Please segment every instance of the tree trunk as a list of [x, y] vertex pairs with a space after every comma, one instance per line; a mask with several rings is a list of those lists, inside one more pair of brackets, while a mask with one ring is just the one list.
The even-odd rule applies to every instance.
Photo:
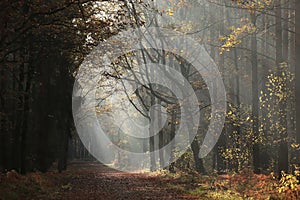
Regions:
[[28, 68], [28, 73], [25, 87], [24, 102], [24, 115], [23, 124], [21, 132], [21, 152], [20, 156], [21, 164], [21, 173], [24, 174], [26, 173], [26, 157], [27, 149], [26, 145], [27, 141], [28, 121], [30, 109], [30, 97], [32, 81], [32, 78], [34, 71], [32, 66], [30, 62]]
[[0, 129], [1, 135], [1, 150], [0, 148], [1, 154], [0, 167], [4, 167], [3, 168], [4, 171], [7, 167], [6, 163], [8, 158], [7, 157], [7, 135], [8, 131], [7, 130], [6, 119], [5, 100], [5, 96], [4, 98], [6, 87], [6, 80], [5, 71], [4, 67], [1, 68], [0, 81]]
[[[217, 170], [218, 174], [219, 173], [223, 172], [226, 168], [226, 165], [224, 159], [222, 155], [223, 152], [226, 147], [226, 134], [228, 130], [227, 125], [226, 123], [225, 125], [219, 139], [214, 148], [213, 157], [213, 168]], [[220, 36], [225, 34], [225, 8], [226, 7], [222, 6], [219, 12], [220, 18], [222, 21], [220, 24], [219, 30], [219, 34]], [[223, 76], [224, 76], [225, 72], [225, 60], [224, 55], [220, 56], [219, 57], [219, 62], [220, 70]], [[219, 2], [222, 3], [222, 1]]]
[[14, 131], [14, 142], [13, 151], [14, 169], [18, 171], [19, 173], [21, 170], [21, 159], [20, 161], [21, 155], [21, 134], [23, 123], [24, 117], [23, 119], [24, 109], [24, 85], [23, 87], [24, 81], [24, 73], [25, 65], [23, 60], [20, 62], [22, 62], [19, 68], [18, 90], [18, 96], [16, 112], [15, 116], [16, 116], [16, 123]]
[[[300, 63], [300, 2], [299, 0], [295, 0], [295, 4], [296, 12], [295, 11], [296, 17], [295, 21], [296, 25], [296, 44], [295, 55], [296, 59], [295, 64], [296, 64], [295, 68], [296, 84], [296, 135], [296, 141], [299, 145], [300, 143], [300, 65], [299, 67]], [[297, 157], [298, 165], [300, 165], [300, 148], [297, 153]]]
[[[177, 115], [174, 109], [172, 109], [171, 114], [171, 121], [170, 134], [171, 148], [170, 152], [171, 152], [170, 160], [174, 160], [174, 152], [175, 154], [174, 144], [175, 140], [173, 140], [175, 137], [176, 126], [175, 122], [177, 117]], [[171, 173], [175, 173], [174, 161], [173, 163], [172, 161], [169, 166], [169, 170]]]
[[[149, 130], [150, 135], [149, 142], [150, 142], [149, 147], [150, 145], [150, 171], [154, 171], [156, 169], [156, 165], [155, 150], [155, 136], [153, 131], [153, 127], [150, 126], [150, 132]], [[150, 112], [150, 119], [154, 121], [155, 115], [154, 109], [151, 109]], [[151, 93], [151, 104], [149, 105], [154, 105], [155, 103], [155, 98]]]
[[[161, 130], [159, 132], [159, 155], [160, 167], [163, 168], [165, 163], [164, 156], [164, 151], [162, 149], [164, 146], [164, 132], [165, 131]], [[158, 125], [158, 127], [161, 127], [162, 123], [161, 125], [162, 115], [161, 117], [162, 113], [160, 108], [157, 113]], [[158, 100], [158, 105], [161, 105], [161, 100]]]
[[[279, 134], [280, 141], [279, 146], [278, 168], [279, 176], [281, 175], [281, 171], [289, 172], [288, 171], [288, 151], [287, 136], [287, 132], [286, 127], [287, 129], [286, 108], [286, 99], [284, 98], [281, 100], [279, 100], [278, 109], [279, 107], [279, 118], [280, 130], [278, 130]], [[276, 26], [275, 24], [276, 46], [276, 65], [278, 69], [278, 75], [282, 77], [282, 71], [283, 69], [279, 66], [284, 62], [283, 57], [283, 38], [282, 21], [281, 0], [277, 0], [276, 2], [275, 15], [275, 20]], [[282, 84], [286, 86], [286, 85], [287, 84], [283, 83]]]
[[196, 171], [203, 174], [207, 174], [206, 173], [203, 163], [203, 161], [200, 157], [199, 159], [199, 155], [200, 147], [198, 141], [195, 137], [191, 144], [191, 147], [193, 154], [195, 165]]
[[[259, 136], [259, 132], [258, 113], [259, 107], [258, 86], [258, 71], [257, 50], [257, 37], [255, 32], [251, 36], [251, 54], [252, 74], [252, 115], [253, 123], [252, 128], [254, 137], [253, 152], [253, 163], [254, 173], [260, 173], [260, 155], [259, 144], [256, 142]], [[254, 26], [256, 26], [256, 13], [254, 12], [252, 13], [251, 14], [251, 21]]]

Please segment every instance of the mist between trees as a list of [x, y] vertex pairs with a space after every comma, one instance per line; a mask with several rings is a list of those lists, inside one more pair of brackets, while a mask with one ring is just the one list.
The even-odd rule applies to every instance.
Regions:
[[[153, 63], [165, 65], [181, 74], [194, 91], [198, 100], [199, 110], [199, 126], [188, 125], [191, 129], [197, 128], [196, 135], [186, 139], [191, 144], [185, 153], [175, 161], [176, 149], [171, 147], [172, 152], [168, 158], [160, 151], [150, 156], [148, 171], [163, 167], [167, 160], [173, 160], [167, 169], [173, 172], [177, 170], [196, 170], [202, 173], [211, 173], [215, 171], [222, 173], [250, 168], [256, 173], [276, 172], [279, 176], [281, 172], [297, 172], [299, 161], [300, 137], [299, 126], [296, 122], [300, 112], [300, 107], [298, 102], [300, 69], [297, 65], [300, 61], [300, 23], [300, 5], [299, 1], [275, 0], [230, 1], [225, 0], [167, 1], [56, 1], [30, 2], [22, 1], [0, 1], [0, 20], [0, 92], [0, 160], [1, 172], [13, 169], [22, 173], [34, 170], [46, 171], [56, 160], [59, 172], [67, 168], [67, 159], [94, 159], [88, 152], [92, 147], [81, 143], [74, 126], [72, 111], [72, 94], [73, 86], [79, 67], [85, 58], [98, 44], [123, 31], [133, 28], [161, 27], [183, 33], [197, 41], [204, 47], [221, 73], [226, 90], [226, 117], [223, 130], [213, 150], [205, 158], [199, 158], [199, 152], [211, 118], [211, 94], [215, 91], [209, 91], [203, 74], [197, 72], [191, 62], [176, 54], [160, 49], [151, 48], [133, 51], [121, 56], [107, 67], [99, 69], [100, 76], [96, 98], [99, 104], [95, 109], [100, 123], [113, 143], [123, 149], [140, 152], [152, 152], [160, 149], [171, 142], [181, 124], [182, 114], [180, 108], [185, 104], [184, 99], [178, 99], [170, 89], [157, 84], [149, 84], [143, 85], [141, 72], [137, 70], [138, 66]], [[123, 105], [117, 102], [106, 100], [115, 95], [134, 106], [137, 116], [130, 116], [147, 120], [154, 116], [158, 120], [154, 122], [160, 128], [157, 134], [147, 139], [138, 139], [120, 134], [118, 127], [112, 123], [111, 113]], [[133, 93], [127, 94], [123, 83], [128, 78], [141, 85]], [[110, 161], [119, 168], [126, 167], [126, 156], [120, 154]], [[155, 76], [159, 73], [172, 80], [167, 71], [159, 72], [146, 67], [146, 71]], [[73, 104], [81, 105], [84, 98], [73, 99]], [[161, 105], [158, 110], [150, 106]], [[175, 80], [182, 86], [182, 81]]]

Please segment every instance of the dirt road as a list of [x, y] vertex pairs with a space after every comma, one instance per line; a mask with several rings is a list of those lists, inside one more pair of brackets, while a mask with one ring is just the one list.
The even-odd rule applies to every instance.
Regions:
[[61, 199], [77, 200], [87, 200], [91, 199], [108, 200], [154, 200], [159, 199], [170, 200], [193, 199], [198, 199], [199, 197], [188, 194], [184, 194], [180, 186], [180, 183], [175, 183], [171, 180], [165, 179], [158, 176], [154, 176], [142, 174], [134, 174], [117, 171], [97, 163], [78, 162], [71, 164], [68, 170], [69, 171], [64, 178], [64, 185], [62, 186], [62, 190], [59, 195]]

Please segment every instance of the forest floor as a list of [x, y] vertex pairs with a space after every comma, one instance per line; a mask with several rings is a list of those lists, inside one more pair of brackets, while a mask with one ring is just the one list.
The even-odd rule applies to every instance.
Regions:
[[195, 199], [287, 199], [284, 194], [279, 195], [277, 189], [276, 181], [265, 175], [242, 175], [202, 176], [198, 174], [185, 174], [181, 173], [171, 174], [162, 172], [158, 173], [144, 174], [136, 174], [117, 171], [95, 162], [74, 162], [69, 165], [68, 170], [60, 174], [53, 169], [46, 173], [41, 173], [37, 172], [22, 176], [13, 171], [0, 175], [0, 200], [26, 199], [77, 200], [88, 200], [92, 199], [107, 200], [124, 200], [128, 199], [133, 200], [154, 200], [159, 199], [170, 200]]

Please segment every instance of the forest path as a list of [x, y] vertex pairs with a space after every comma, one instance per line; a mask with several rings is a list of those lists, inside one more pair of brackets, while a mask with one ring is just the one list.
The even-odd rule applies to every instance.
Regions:
[[137, 173], [132, 173], [120, 172], [95, 162], [77, 162], [71, 164], [64, 176], [64, 184], [60, 193], [60, 199], [75, 200], [87, 200], [91, 199], [108, 200], [128, 200], [126, 199], [135, 200], [170, 200], [193, 199], [199, 199], [199, 196], [184, 194], [182, 188], [185, 187], [185, 184], [157, 176]]

